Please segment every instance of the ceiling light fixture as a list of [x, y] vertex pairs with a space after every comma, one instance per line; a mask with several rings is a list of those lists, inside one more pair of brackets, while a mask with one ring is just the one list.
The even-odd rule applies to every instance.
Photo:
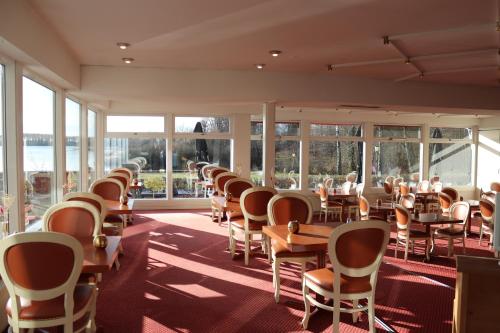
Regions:
[[406, 58], [405, 63], [406, 64], [411, 64], [410, 58]]
[[333, 71], [334, 67], [334, 65], [330, 64], [327, 65], [327, 70], [329, 71]]
[[130, 48], [130, 44], [125, 42], [118, 42], [117, 45], [120, 49], [124, 50], [128, 48], [129, 46]]
[[257, 69], [262, 70], [265, 66], [265, 64], [257, 64], [255, 65]]
[[122, 58], [122, 61], [126, 63], [126, 64], [130, 64], [136, 59], [132, 58]]
[[422, 71], [419, 75], [419, 78], [422, 79], [424, 78], [424, 74]]
[[283, 52], [279, 50], [272, 50], [268, 52], [274, 57], [277, 57]]

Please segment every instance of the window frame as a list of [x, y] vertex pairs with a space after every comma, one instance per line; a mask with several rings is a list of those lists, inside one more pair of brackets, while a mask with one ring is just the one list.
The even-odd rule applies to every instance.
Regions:
[[[172, 135], [173, 139], [201, 139], [199, 138], [208, 139], [226, 139], [233, 140], [233, 117], [230, 115], [223, 115], [215, 114], [210, 116], [187, 114], [173, 114], [173, 120], [172, 127], [173, 131]], [[227, 118], [229, 122], [229, 131], [220, 133], [218, 132], [199, 133], [191, 132], [185, 133], [187, 132], [175, 132], [175, 123], [177, 117], [185, 117], [183, 118], [193, 117], [197, 118], [212, 117]]]
[[[167, 136], [167, 119], [168, 117], [164, 114], [150, 114], [152, 113], [144, 114], [139, 113], [129, 114], [125, 114], [105, 113], [103, 119], [104, 139], [107, 138], [158, 138], [159, 135]], [[107, 130], [108, 116], [137, 117], [162, 117], [164, 122], [164, 132], [131, 132], [127, 131], [121, 132], [108, 132]]]
[[[77, 190], [80, 191], [84, 188], [83, 181], [83, 175], [82, 171], [84, 167], [83, 162], [82, 141], [84, 140], [83, 129], [82, 116], [84, 108], [84, 103], [80, 100], [71, 95], [65, 94], [65, 104], [67, 99], [79, 105], [79, 130], [78, 128], [79, 134], [79, 145], [78, 143], [79, 151], [79, 163], [80, 167], [79, 172], [79, 179], [80, 177], [79, 184], [80, 188]], [[65, 111], [64, 120], [65, 122], [64, 127], [64, 141], [63, 139], [65, 150], [65, 172], [67, 172], [67, 148], [66, 144], [67, 134], [66, 130], [67, 110], [66, 105], [64, 109]]]

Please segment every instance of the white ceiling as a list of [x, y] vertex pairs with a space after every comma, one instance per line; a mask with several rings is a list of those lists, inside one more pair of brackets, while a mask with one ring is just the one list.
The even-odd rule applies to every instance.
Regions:
[[[414, 74], [413, 80], [480, 85], [498, 85], [498, 71], [496, 67], [500, 65], [498, 53], [500, 32], [495, 29], [499, 11], [497, 0], [319, 0], [94, 0], [78, 1], [56, 0], [31, 0], [32, 7], [51, 24], [82, 64], [90, 65], [123, 66], [121, 57], [132, 57], [137, 60], [131, 66], [176, 68], [254, 70], [255, 63], [266, 63], [265, 71], [286, 71], [312, 73], [325, 72], [327, 64], [339, 64], [401, 58], [401, 62], [336, 68], [330, 75], [350, 75], [395, 80]], [[393, 41], [409, 57], [476, 50], [487, 50], [479, 54], [413, 61], [426, 74], [420, 79], [416, 69], [404, 63], [403, 58], [392, 45], [384, 45], [381, 37], [401, 35]], [[131, 43], [133, 47], [124, 51], [117, 48], [116, 43], [122, 41]], [[273, 59], [267, 52], [273, 49], [283, 50], [283, 55]], [[453, 73], [431, 74], [449, 70], [464, 70]]]

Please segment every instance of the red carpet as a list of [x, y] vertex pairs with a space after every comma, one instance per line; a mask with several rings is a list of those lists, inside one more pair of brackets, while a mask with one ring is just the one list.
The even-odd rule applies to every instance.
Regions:
[[[97, 321], [100, 332], [281, 332], [302, 331], [303, 304], [298, 266], [282, 267], [282, 287], [280, 304], [275, 304], [273, 296], [271, 267], [263, 256], [252, 257], [248, 267], [244, 266], [242, 256], [233, 261], [226, 249], [228, 245], [227, 229], [211, 222], [208, 212], [170, 211], [136, 214], [134, 225], [127, 227], [124, 242], [125, 256], [121, 257], [121, 269], [104, 274], [98, 301]], [[436, 257], [431, 264], [421, 262], [423, 257], [417, 246], [415, 255], [410, 255], [408, 263], [394, 257], [392, 243], [379, 273], [376, 302], [376, 314], [387, 326], [377, 325], [377, 331], [416, 332], [451, 332], [453, 289], [455, 281], [454, 258]], [[332, 316], [330, 312], [322, 311], [311, 317], [309, 330], [314, 332], [331, 331]], [[353, 324], [351, 315], [343, 314], [341, 332], [365, 332], [368, 328], [367, 319], [364, 315], [359, 323]], [[474, 248], [470, 253], [492, 256], [485, 246], [477, 250], [477, 239], [467, 240], [467, 245]], [[441, 240], [438, 244], [438, 255], [446, 255], [446, 246]], [[457, 245], [456, 252], [461, 254], [461, 248]]]

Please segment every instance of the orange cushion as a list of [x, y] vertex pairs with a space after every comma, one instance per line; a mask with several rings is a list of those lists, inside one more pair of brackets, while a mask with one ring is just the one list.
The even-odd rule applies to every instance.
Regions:
[[[64, 316], [64, 295], [57, 297], [57, 298], [45, 301], [33, 301], [23, 298], [20, 299], [21, 306], [20, 304], [19, 318], [27, 320], [40, 319], [50, 319], [62, 317]], [[79, 312], [87, 306], [91, 299], [93, 287], [86, 285], [77, 285], [74, 292], [74, 313]], [[12, 316], [11, 302], [10, 298], [6, 305], [6, 311], [8, 316]]]
[[455, 236], [464, 235], [464, 231], [456, 228], [452, 228], [446, 227], [448, 228], [440, 228], [435, 231], [436, 234], [440, 235]]
[[276, 257], [281, 257], [279, 258], [288, 257], [295, 257], [299, 258], [306, 257], [316, 257], [316, 253], [314, 252], [292, 252], [288, 250], [288, 249], [277, 242], [271, 239], [271, 243], [272, 249]]
[[[262, 230], [262, 227], [266, 225], [267, 225], [267, 221], [260, 222], [256, 221], [249, 220], [249, 230]], [[240, 229], [244, 229], [244, 218], [242, 217], [240, 217], [233, 220], [232, 218], [231, 221], [230, 220], [232, 226]]]
[[[369, 276], [363, 277], [348, 277], [341, 274], [340, 288], [340, 292], [345, 294], [352, 293], [362, 293], [371, 291], [372, 289]], [[311, 283], [315, 284], [319, 286], [323, 289], [333, 292], [334, 280], [334, 272], [328, 268], [324, 268], [305, 272], [303, 277], [306, 279], [306, 283]]]

